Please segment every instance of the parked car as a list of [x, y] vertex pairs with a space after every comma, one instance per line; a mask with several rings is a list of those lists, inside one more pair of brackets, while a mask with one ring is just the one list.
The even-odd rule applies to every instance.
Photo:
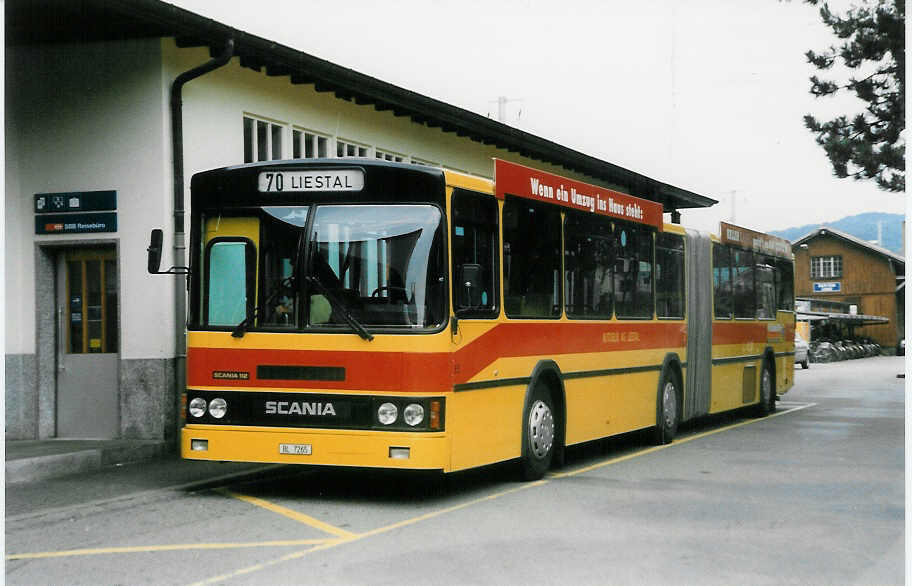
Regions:
[[809, 361], [808, 357], [809, 345], [797, 332], [795, 335], [795, 363], [800, 364], [803, 369], [809, 369]]

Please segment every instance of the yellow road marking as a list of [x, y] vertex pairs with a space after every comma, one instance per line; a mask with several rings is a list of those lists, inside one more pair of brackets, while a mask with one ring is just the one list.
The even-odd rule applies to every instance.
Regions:
[[571, 476], [617, 463], [718, 433], [790, 413], [816, 405], [816, 403], [809, 403], [784, 411], [780, 411], [763, 418], [751, 419], [678, 440], [670, 444], [650, 448], [568, 472], [548, 475], [545, 479], [525, 484], [518, 487], [482, 497], [460, 504], [405, 520], [360, 534], [352, 534], [351, 538], [328, 541], [309, 549], [287, 554], [279, 558], [244, 568], [225, 574], [194, 583], [190, 586], [201, 586], [217, 583], [265, 569], [292, 560], [299, 559], [312, 553], [329, 549], [407, 526], [480, 503], [492, 500], [530, 488], [543, 485], [555, 479]]
[[546, 484], [549, 480], [539, 480], [539, 481], [527, 483], [520, 486], [482, 497], [385, 526], [359, 534], [352, 534], [347, 538], [326, 541], [309, 549], [291, 553], [276, 559], [244, 568], [225, 574], [194, 583], [192, 586], [200, 586], [217, 583], [267, 568], [288, 561], [301, 558], [313, 552], [325, 550], [373, 536], [417, 523], [484, 502], [494, 500], [507, 495]]
[[225, 489], [218, 489], [217, 492], [219, 492], [278, 514], [341, 538], [348, 538], [356, 536], [356, 534], [334, 526], [299, 512], [270, 502], [259, 498], [232, 492]]
[[289, 547], [305, 545], [317, 545], [325, 543], [328, 539], [305, 539], [303, 540], [288, 540], [257, 542], [179, 544], [119, 547], [88, 549], [80, 549], [31, 553], [13, 554], [5, 556], [7, 560], [40, 559], [75, 556], [82, 556], [127, 553], [136, 553], [189, 550], [210, 550], [244, 548], [271, 547]]
[[220, 488], [219, 492], [260, 507], [337, 536], [337, 539], [314, 539], [227, 543], [179, 544], [83, 549], [15, 554], [7, 555], [6, 560], [41, 559], [74, 556], [190, 550], [212, 550], [241, 548], [315, 546], [304, 550], [290, 553], [276, 559], [237, 570], [227, 574], [195, 583], [195, 585], [209, 584], [252, 573], [283, 562], [301, 558], [313, 552], [325, 550], [411, 525], [478, 504], [531, 488], [541, 486], [553, 480], [576, 475], [618, 463], [719, 433], [784, 415], [815, 406], [817, 403], [807, 403], [761, 418], [747, 420], [676, 440], [670, 444], [650, 448], [566, 472], [549, 474], [547, 478], [421, 515], [362, 533], [353, 533], [323, 522], [304, 514], [258, 498], [231, 492]]

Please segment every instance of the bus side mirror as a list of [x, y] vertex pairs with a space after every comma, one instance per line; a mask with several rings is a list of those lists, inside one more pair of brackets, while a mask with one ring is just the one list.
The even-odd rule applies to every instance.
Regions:
[[467, 263], [459, 266], [457, 270], [456, 283], [456, 308], [457, 310], [477, 307], [483, 303], [481, 299], [483, 271], [480, 264], [472, 263]]
[[159, 274], [161, 261], [162, 251], [163, 231], [160, 229], [153, 229], [151, 233], [150, 244], [147, 250], [148, 254], [148, 272], [151, 274]]

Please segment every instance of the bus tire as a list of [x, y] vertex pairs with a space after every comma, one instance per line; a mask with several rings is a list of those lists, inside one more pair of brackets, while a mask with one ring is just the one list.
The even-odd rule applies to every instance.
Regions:
[[523, 410], [523, 419], [521, 464], [522, 476], [524, 480], [537, 480], [543, 477], [549, 468], [555, 451], [556, 423], [553, 401], [547, 386], [540, 382], [535, 385]]
[[776, 397], [775, 388], [775, 384], [769, 360], [764, 360], [760, 377], [759, 390], [759, 397], [760, 401], [756, 408], [756, 416], [763, 417], [770, 415], [775, 409], [775, 403]]
[[656, 419], [656, 425], [654, 433], [654, 442], [657, 446], [672, 443], [677, 431], [680, 409], [676, 375], [669, 369], [665, 369], [660, 379], [657, 396]]

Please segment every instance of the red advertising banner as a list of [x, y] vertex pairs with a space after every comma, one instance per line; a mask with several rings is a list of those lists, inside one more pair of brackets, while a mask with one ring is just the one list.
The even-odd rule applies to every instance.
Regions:
[[792, 257], [791, 243], [787, 240], [771, 235], [759, 232], [724, 222], [720, 222], [720, 240], [724, 243], [731, 243], [753, 251], [789, 259]]
[[663, 208], [661, 204], [605, 188], [581, 182], [496, 158], [494, 176], [496, 197], [503, 199], [506, 194], [551, 203], [572, 209], [653, 226], [661, 230], [663, 225]]

